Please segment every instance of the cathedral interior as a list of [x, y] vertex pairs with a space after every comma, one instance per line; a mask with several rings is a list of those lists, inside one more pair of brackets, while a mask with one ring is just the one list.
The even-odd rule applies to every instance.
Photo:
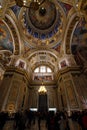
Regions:
[[0, 0], [0, 111], [15, 112], [19, 110], [30, 109], [36, 111], [65, 110], [70, 114], [71, 111], [78, 110], [82, 110], [87, 109], [87, 1], [85, 0], [26, 0]]

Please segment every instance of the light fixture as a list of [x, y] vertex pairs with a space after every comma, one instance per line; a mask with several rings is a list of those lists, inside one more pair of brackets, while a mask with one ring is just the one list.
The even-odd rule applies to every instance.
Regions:
[[22, 7], [31, 8], [35, 10], [39, 9], [39, 6], [45, 2], [45, 0], [15, 0], [17, 6], [18, 5], [20, 7]]
[[0, 2], [0, 9], [2, 9], [2, 4]]
[[47, 91], [44, 85], [43, 84], [43, 72], [42, 74], [42, 83], [38, 91], [39, 94], [46, 94], [47, 92]]
[[46, 94], [47, 92], [47, 91], [44, 85], [43, 86], [43, 81], [42, 84], [39, 89], [38, 92], [38, 93], [42, 94]]

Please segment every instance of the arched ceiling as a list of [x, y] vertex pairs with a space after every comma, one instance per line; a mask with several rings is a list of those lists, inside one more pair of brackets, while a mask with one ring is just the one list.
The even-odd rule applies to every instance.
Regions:
[[[50, 67], [55, 69], [57, 70], [59, 65], [59, 61], [66, 57], [64, 56], [66, 55], [70, 55], [73, 51], [74, 45], [76, 45], [79, 43], [78, 40], [82, 42], [80, 39], [79, 34], [83, 40], [84, 39], [84, 43], [85, 43], [87, 34], [87, 22], [83, 12], [85, 12], [79, 9], [77, 5], [78, 4], [76, 0], [46, 0], [41, 4], [37, 10], [34, 10], [31, 6], [31, 2], [29, 2], [29, 8], [20, 7], [16, 5], [15, 0], [7, 0], [7, 2], [5, 0], [4, 1], [4, 5], [5, 5], [5, 1], [6, 2], [6, 6], [4, 6], [3, 6], [4, 14], [0, 14], [1, 18], [0, 23], [0, 50], [9, 52], [10, 50], [11, 55], [9, 55], [10, 59], [9, 64], [12, 59], [12, 58], [17, 57], [23, 58], [26, 62], [32, 66], [31, 68], [33, 69], [37, 66], [41, 64], [49, 64]], [[41, 56], [47, 58], [42, 61]], [[38, 62], [37, 58], [38, 56], [39, 58], [39, 62]]]
[[[22, 32], [22, 36], [24, 41], [26, 41], [32, 46], [36, 48], [38, 45], [41, 49], [44, 45], [45, 49], [47, 47], [53, 47], [57, 44], [61, 42], [64, 28], [64, 24], [63, 22], [64, 18], [66, 21], [66, 18], [62, 9], [58, 4], [58, 2], [54, 1], [45, 1], [41, 6], [40, 5], [38, 10], [35, 10], [31, 8], [31, 4], [30, 3], [30, 8], [28, 9], [24, 8], [20, 11], [19, 15], [19, 19], [18, 19], [21, 24], [20, 25], [20, 32]], [[42, 13], [43, 11], [44, 8], [44, 14]], [[54, 3], [56, 2], [56, 4]]]

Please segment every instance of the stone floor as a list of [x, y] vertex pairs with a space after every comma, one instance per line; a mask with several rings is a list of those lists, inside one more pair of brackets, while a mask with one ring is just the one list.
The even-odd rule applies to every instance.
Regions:
[[[36, 119], [35, 124], [32, 124], [30, 128], [27, 128], [24, 130], [47, 130], [46, 125], [46, 124], [45, 120], [42, 120], [41, 122], [40, 129], [38, 127], [38, 121]], [[81, 130], [81, 129], [78, 124], [79, 123], [73, 122], [70, 118], [68, 121], [70, 129], [71, 130]], [[14, 121], [9, 121], [11, 120], [7, 121], [3, 129], [4, 130], [19, 130], [17, 129], [13, 129], [13, 127]]]
[[[13, 121], [10, 121], [6, 122], [5, 126], [4, 126], [3, 130], [14, 130], [13, 127]], [[27, 130], [39, 130], [38, 125], [37, 119], [34, 125], [33, 123], [32, 126], [30, 128], [24, 129]], [[45, 121], [43, 120], [41, 121], [40, 130], [47, 130]], [[15, 130], [17, 130], [16, 128]]]

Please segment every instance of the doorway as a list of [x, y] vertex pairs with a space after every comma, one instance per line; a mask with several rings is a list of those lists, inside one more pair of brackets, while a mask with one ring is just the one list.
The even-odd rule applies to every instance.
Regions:
[[48, 110], [48, 104], [47, 93], [39, 93], [38, 102], [38, 111], [41, 112], [47, 112]]

